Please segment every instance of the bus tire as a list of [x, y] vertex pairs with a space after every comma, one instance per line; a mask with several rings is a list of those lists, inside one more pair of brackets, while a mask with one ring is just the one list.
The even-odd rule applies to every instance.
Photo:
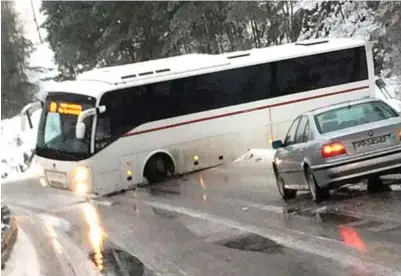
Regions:
[[146, 167], [145, 165], [144, 175], [149, 183], [151, 184], [160, 182], [168, 178], [174, 171], [174, 164], [169, 155], [168, 155], [164, 153], [160, 153], [153, 155], [147, 162]]

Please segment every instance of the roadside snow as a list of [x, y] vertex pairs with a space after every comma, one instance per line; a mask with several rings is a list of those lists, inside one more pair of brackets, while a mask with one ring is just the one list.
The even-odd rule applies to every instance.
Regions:
[[391, 187], [393, 191], [401, 191], [401, 185], [392, 185]]
[[[41, 110], [33, 112], [32, 117], [33, 129], [29, 129], [29, 126], [23, 133], [21, 130], [21, 119], [19, 115], [12, 118], [3, 120], [1, 122], [1, 131], [2, 143], [0, 143], [0, 150], [2, 154], [1, 159], [1, 178], [3, 179], [13, 177], [23, 172], [26, 168], [23, 154], [35, 148], [39, 120], [41, 114]], [[26, 119], [26, 127], [28, 123]]]
[[[40, 276], [40, 269], [37, 254], [34, 246], [24, 231], [19, 228], [18, 231], [18, 237], [10, 256], [10, 257], [6, 264], [5, 269], [1, 273], [2, 275], [7, 276]], [[23, 260], [23, 264], [21, 263]]]
[[271, 162], [274, 158], [274, 156], [276, 152], [276, 150], [270, 149], [250, 149], [247, 153], [238, 158], [233, 161], [236, 162], [247, 160], [255, 160], [255, 162], [261, 162], [259, 161], [267, 162], [271, 163]]

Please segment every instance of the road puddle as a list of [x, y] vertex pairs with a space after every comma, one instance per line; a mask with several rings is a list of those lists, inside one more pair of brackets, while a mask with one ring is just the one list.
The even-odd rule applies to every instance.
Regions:
[[173, 212], [160, 208], [152, 207], [152, 210], [154, 214], [164, 217], [168, 219], [173, 219], [177, 217], [177, 216], [178, 215]]
[[333, 213], [335, 212], [325, 211], [321, 212], [313, 211], [307, 210], [309, 211], [305, 211], [297, 213], [297, 215], [305, 216], [306, 217], [313, 218], [317, 221], [323, 223], [328, 223], [337, 225], [341, 225], [356, 222], [361, 220], [362, 219], [356, 217], [343, 214]]
[[[96, 252], [94, 251], [89, 254], [89, 257], [92, 261], [99, 269], [99, 272], [106, 276], [142, 276], [144, 273], [144, 265], [140, 260], [129, 253], [125, 251], [112, 248], [103, 250], [102, 252]], [[102, 262], [102, 266], [99, 268], [99, 258], [101, 258]], [[98, 255], [101, 254], [101, 256]]]
[[148, 188], [149, 193], [153, 196], [170, 195], [179, 195], [181, 194], [180, 187], [172, 187], [159, 185], [159, 186], [156, 185], [153, 187]]
[[260, 252], [270, 254], [279, 253], [283, 247], [272, 240], [256, 234], [251, 233], [239, 236], [238, 236], [229, 240], [224, 240], [216, 242], [215, 244], [233, 249], [241, 250], [243, 251], [247, 251]]

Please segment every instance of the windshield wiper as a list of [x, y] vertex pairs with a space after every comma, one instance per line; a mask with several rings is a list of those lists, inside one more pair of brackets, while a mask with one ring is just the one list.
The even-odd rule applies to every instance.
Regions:
[[67, 152], [54, 149], [46, 147], [40, 147], [36, 149], [36, 152], [40, 154], [41, 153], [55, 154], [60, 157], [64, 159], [65, 158], [71, 159], [74, 161], [78, 161], [79, 159], [76, 155]]

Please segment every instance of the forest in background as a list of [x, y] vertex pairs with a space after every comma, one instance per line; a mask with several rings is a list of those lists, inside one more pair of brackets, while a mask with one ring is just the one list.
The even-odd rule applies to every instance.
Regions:
[[[384, 76], [401, 75], [401, 2], [378, 1], [374, 2], [350, 1], [278, 1], [274, 2], [258, 1], [241, 2], [237, 1], [196, 1], [186, 2], [182, 1], [138, 2], [44, 1], [40, 11], [47, 17], [41, 27], [47, 31], [47, 39], [54, 53], [59, 73], [57, 80], [73, 79], [78, 73], [97, 67], [117, 65], [196, 52], [214, 54], [230, 51], [244, 50], [281, 44], [311, 38], [334, 37], [355, 37], [369, 40], [374, 43], [376, 74]], [[32, 97], [36, 87], [27, 81], [24, 71], [32, 46], [23, 36], [11, 2], [2, 2], [2, 118], [15, 115], [23, 105]]]

